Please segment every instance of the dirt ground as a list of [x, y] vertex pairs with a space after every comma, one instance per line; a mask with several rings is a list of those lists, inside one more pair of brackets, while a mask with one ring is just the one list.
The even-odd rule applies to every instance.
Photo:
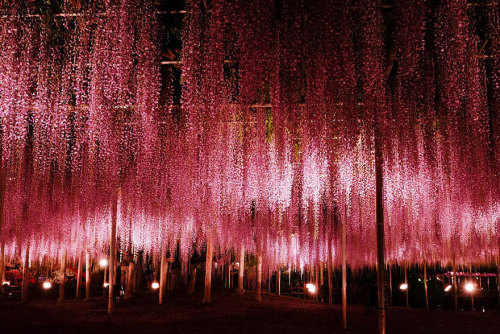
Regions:
[[[361, 306], [349, 306], [348, 311], [348, 328], [345, 332], [340, 329], [341, 315], [338, 304], [331, 308], [327, 305], [288, 297], [281, 297], [263, 294], [263, 301], [259, 303], [253, 300], [253, 294], [238, 295], [233, 291], [214, 289], [213, 294], [213, 303], [208, 306], [201, 304], [202, 297], [199, 293], [189, 296], [179, 292], [167, 294], [166, 302], [163, 306], [158, 305], [156, 295], [145, 295], [119, 303], [112, 318], [106, 316], [106, 302], [102, 296], [88, 302], [69, 300], [59, 304], [54, 299], [33, 301], [23, 304], [12, 301], [0, 301], [0, 333], [136, 333], [323, 333], [377, 333], [376, 311], [366, 312]], [[395, 308], [389, 308], [387, 319], [387, 333], [500, 333], [500, 312], [455, 312], [449, 311]]]

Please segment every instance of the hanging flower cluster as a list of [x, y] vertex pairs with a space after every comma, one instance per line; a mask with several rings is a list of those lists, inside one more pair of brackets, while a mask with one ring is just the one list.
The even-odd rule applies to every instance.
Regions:
[[[105, 249], [109, 239], [112, 203], [118, 188], [118, 243], [123, 251], [140, 249], [157, 254], [164, 246], [173, 251], [179, 246], [184, 260], [211, 235], [220, 253], [243, 246], [249, 251], [262, 250], [270, 265], [291, 264], [301, 267], [325, 261], [341, 248], [341, 226], [346, 223], [349, 264], [358, 265], [375, 264], [375, 144], [380, 149], [383, 168], [387, 255], [390, 261], [487, 261], [498, 252], [498, 228], [500, 221], [498, 114], [498, 57], [487, 61], [477, 57], [478, 44], [465, 0], [435, 3], [425, 0], [398, 0], [394, 2], [395, 29], [387, 48], [380, 0], [294, 0], [279, 2], [273, 0], [187, 1], [183, 38], [181, 107], [172, 106], [173, 99], [161, 95], [159, 24], [153, 0], [88, 1], [78, 5], [68, 0], [64, 10], [74, 14], [59, 18], [57, 29], [40, 19], [32, 2], [6, 1], [6, 16], [0, 23], [0, 59], [1, 176], [5, 185], [5, 207], [0, 237], [10, 255], [19, 254], [28, 247], [32, 257], [55, 256], [64, 250], [73, 257], [86, 248], [97, 254]], [[498, 36], [498, 9], [486, 14], [490, 36]]]

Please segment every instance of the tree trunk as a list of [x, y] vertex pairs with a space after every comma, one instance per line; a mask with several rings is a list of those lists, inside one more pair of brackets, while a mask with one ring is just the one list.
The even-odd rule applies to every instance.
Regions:
[[205, 284], [204, 293], [203, 304], [209, 304], [211, 301], [211, 287], [212, 259], [213, 255], [212, 242], [212, 232], [208, 232], [210, 233], [207, 237], [206, 263], [205, 264]]

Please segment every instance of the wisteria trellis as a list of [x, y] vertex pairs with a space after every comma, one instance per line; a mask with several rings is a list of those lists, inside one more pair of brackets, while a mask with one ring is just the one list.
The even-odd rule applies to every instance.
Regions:
[[426, 0], [394, 0], [395, 23], [392, 80], [388, 80], [380, 0], [330, 0], [306, 1], [242, 0], [187, 1], [183, 43], [183, 79], [181, 117], [173, 112], [176, 106], [161, 103], [159, 20], [152, 0], [65, 1], [65, 11], [78, 14], [58, 18], [57, 33], [34, 12], [35, 1], [4, 1], [0, 30], [0, 99], [2, 180], [5, 184], [4, 214], [0, 237], [9, 255], [20, 254], [29, 248], [31, 259], [57, 255], [64, 250], [72, 257], [87, 249], [97, 254], [106, 248], [109, 238], [112, 200], [119, 188], [118, 244], [125, 252], [131, 247], [157, 253], [163, 246], [173, 250], [179, 241], [183, 258], [204, 242], [206, 233], [216, 232], [216, 248], [222, 251], [243, 245], [249, 252], [260, 246], [270, 263], [315, 264], [339, 249], [340, 223], [347, 222], [349, 263], [353, 265], [375, 264], [375, 212], [374, 129], [377, 124], [383, 149], [387, 260], [480, 262], [490, 260], [499, 253], [500, 200], [498, 169], [500, 160], [499, 133], [499, 8], [490, 0], [482, 1], [487, 5], [488, 35], [495, 41], [490, 59], [479, 58], [474, 26], [466, 0], [443, 0], [437, 5]]

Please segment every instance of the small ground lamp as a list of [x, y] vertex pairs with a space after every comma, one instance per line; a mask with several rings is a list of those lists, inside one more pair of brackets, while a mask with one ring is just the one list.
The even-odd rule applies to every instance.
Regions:
[[452, 288], [452, 285], [447, 285], [444, 290], [445, 292], [449, 292]]
[[408, 284], [406, 283], [402, 283], [400, 286], [400, 290], [403, 291], [409, 290], [408, 289]]
[[44, 291], [44, 297], [47, 298], [47, 297], [48, 289], [49, 291], [52, 287], [52, 286], [51, 282], [47, 281], [45, 281], [42, 283], [42, 287]]
[[159, 289], [159, 283], [157, 282], [153, 282], [151, 286], [153, 290], [154, 289], [155, 290]]
[[317, 289], [315, 285], [311, 283], [307, 283], [309, 284], [306, 284], [306, 287], [309, 293], [314, 294], [317, 292]]

